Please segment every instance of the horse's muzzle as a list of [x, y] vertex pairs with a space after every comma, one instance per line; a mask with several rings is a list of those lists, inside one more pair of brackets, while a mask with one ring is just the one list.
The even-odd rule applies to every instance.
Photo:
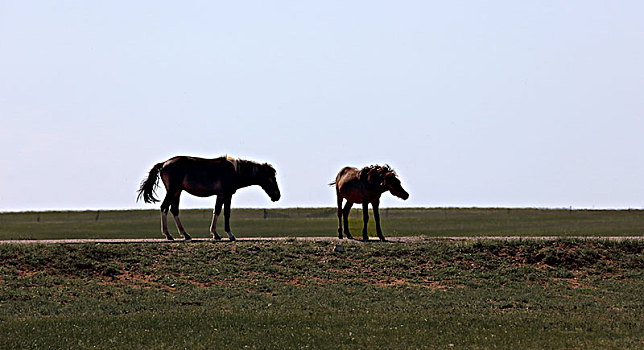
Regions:
[[405, 191], [401, 191], [403, 192], [392, 193], [396, 196], [404, 200], [407, 200], [409, 198], [409, 194]]

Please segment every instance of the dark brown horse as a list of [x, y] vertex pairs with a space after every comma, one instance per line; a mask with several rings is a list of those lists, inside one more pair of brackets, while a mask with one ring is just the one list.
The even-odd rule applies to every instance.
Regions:
[[[371, 165], [359, 170], [357, 168], [349, 167], [342, 168], [336, 177], [336, 180], [329, 185], [335, 185], [336, 190], [338, 211], [337, 210], [338, 222], [338, 238], [343, 239], [342, 221], [344, 224], [344, 233], [349, 240], [353, 238], [349, 232], [348, 219], [351, 208], [354, 203], [361, 203], [363, 210], [363, 228], [362, 232], [363, 240], [368, 241], [367, 224], [369, 219], [368, 206], [370, 202], [372, 204], [376, 226], [377, 235], [381, 241], [386, 240], [381, 231], [379, 212], [378, 213], [380, 198], [382, 193], [389, 191], [394, 195], [405, 200], [410, 196], [403, 188], [394, 170], [387, 166]], [[343, 199], [347, 200], [343, 209], [342, 205]]]
[[161, 205], [161, 214], [162, 232], [168, 240], [174, 240], [167, 228], [167, 215], [168, 209], [172, 213], [179, 233], [187, 240], [191, 239], [190, 235], [186, 232], [179, 218], [179, 199], [183, 190], [193, 195], [201, 197], [217, 196], [213, 217], [210, 229], [214, 239], [221, 239], [216, 230], [216, 222], [224, 205], [225, 230], [230, 240], [236, 240], [230, 229], [230, 207], [232, 195], [240, 188], [258, 184], [274, 202], [280, 199], [280, 193], [276, 179], [276, 171], [269, 163], [260, 164], [252, 161], [223, 157], [212, 159], [182, 156], [178, 156], [157, 164], [151, 169], [147, 178], [143, 180], [138, 191], [137, 201], [142, 197], [146, 203], [158, 202], [154, 195], [159, 175], [164, 183], [167, 193]]

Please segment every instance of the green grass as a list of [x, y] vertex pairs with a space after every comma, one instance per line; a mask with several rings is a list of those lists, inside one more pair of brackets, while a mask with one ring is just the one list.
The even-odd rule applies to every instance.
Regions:
[[[434, 237], [455, 236], [614, 236], [642, 235], [644, 231], [644, 210], [573, 210], [527, 209], [430, 208], [381, 209], [381, 220], [385, 236], [399, 236], [422, 235]], [[126, 211], [45, 212], [0, 213], [0, 240], [17, 239], [96, 238], [160, 238], [160, 213], [156, 210], [132, 210]], [[274, 236], [335, 236], [337, 228], [336, 210], [332, 208], [293, 208], [289, 209], [233, 209], [231, 220], [232, 231], [239, 237]], [[209, 230], [212, 210], [181, 210], [181, 218], [188, 232], [195, 237], [210, 237]], [[351, 232], [357, 237], [361, 236], [362, 219], [361, 210], [354, 209], [350, 217]], [[375, 236], [373, 215], [369, 227], [370, 235]], [[173, 235], [178, 236], [170, 217], [169, 226]], [[223, 218], [219, 219], [219, 232], [223, 235]]]
[[0, 245], [0, 349], [57, 348], [96, 348], [101, 349], [158, 348], [258, 348], [267, 349], [316, 348], [325, 349], [384, 348], [392, 349], [433, 348], [479, 349], [484, 348], [524, 349], [562, 348], [605, 349], [644, 349], [644, 241], [590, 241], [569, 239], [548, 241], [486, 241], [456, 242], [436, 240], [412, 243], [344, 243], [347, 252], [337, 253], [332, 242], [207, 242], [155, 244]]

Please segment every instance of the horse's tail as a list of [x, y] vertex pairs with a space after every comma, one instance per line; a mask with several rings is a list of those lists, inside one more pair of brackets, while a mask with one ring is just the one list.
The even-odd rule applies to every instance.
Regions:
[[159, 201], [155, 196], [155, 191], [158, 185], [157, 184], [160, 169], [162, 168], [164, 163], [158, 163], [150, 170], [147, 178], [142, 181], [140, 187], [138, 191], [137, 202], [139, 201], [142, 196], [145, 203], [154, 203]]

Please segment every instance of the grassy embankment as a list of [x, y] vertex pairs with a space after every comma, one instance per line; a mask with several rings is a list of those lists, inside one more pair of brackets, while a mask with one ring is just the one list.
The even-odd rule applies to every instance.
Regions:
[[436, 240], [416, 243], [345, 243], [346, 252], [335, 252], [333, 242], [214, 242], [158, 244], [0, 245], [0, 349], [50, 348], [192, 348], [400, 348], [500, 348], [513, 349], [552, 348], [609, 349], [644, 348], [644, 241], [572, 241], [454, 242]]

